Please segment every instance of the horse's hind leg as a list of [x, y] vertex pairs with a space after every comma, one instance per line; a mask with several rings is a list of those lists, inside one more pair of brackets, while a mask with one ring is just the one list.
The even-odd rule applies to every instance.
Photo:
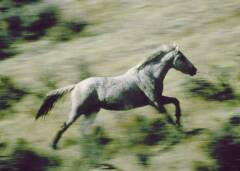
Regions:
[[78, 114], [76, 110], [72, 110], [71, 114], [70, 114], [68, 119], [66, 123], [65, 121], [61, 128], [57, 133], [53, 141], [52, 146], [53, 149], [57, 149], [57, 144], [62, 136], [63, 133], [74, 123], [81, 114]]

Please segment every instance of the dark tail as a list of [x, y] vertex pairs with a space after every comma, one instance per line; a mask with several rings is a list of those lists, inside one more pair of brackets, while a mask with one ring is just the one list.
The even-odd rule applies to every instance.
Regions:
[[48, 93], [38, 112], [35, 118], [36, 119], [45, 115], [48, 113], [57, 101], [58, 100], [65, 94], [68, 92], [72, 91], [74, 89], [75, 85], [72, 85], [68, 86], [54, 90]]

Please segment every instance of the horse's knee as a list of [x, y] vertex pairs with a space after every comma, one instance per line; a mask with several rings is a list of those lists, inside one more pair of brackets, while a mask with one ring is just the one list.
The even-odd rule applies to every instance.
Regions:
[[173, 98], [173, 102], [176, 106], [180, 106], [180, 102], [177, 98]]

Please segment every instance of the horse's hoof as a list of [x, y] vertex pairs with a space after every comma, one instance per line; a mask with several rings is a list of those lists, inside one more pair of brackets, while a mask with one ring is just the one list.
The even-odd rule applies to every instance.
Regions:
[[56, 144], [53, 144], [52, 147], [54, 150], [57, 150], [58, 148]]

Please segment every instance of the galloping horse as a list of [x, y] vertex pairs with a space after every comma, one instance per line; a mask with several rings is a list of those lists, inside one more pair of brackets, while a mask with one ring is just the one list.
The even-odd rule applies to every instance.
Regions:
[[125, 73], [121, 75], [112, 77], [91, 77], [79, 82], [79, 83], [51, 91], [46, 97], [36, 116], [36, 119], [47, 114], [47, 113], [54, 105], [54, 103], [66, 93], [71, 91], [71, 100], [72, 102], [71, 111], [67, 121], [58, 132], [55, 137], [52, 146], [55, 150], [57, 148], [57, 144], [62, 135], [76, 120], [79, 116], [84, 115], [90, 123], [92, 122], [97, 112], [102, 108], [109, 110], [126, 110], [147, 105], [150, 105], [154, 107], [160, 112], [164, 111], [163, 105], [171, 103], [175, 105], [176, 109], [176, 124], [180, 126], [180, 121], [181, 111], [178, 98], [172, 97], [162, 96], [163, 88], [163, 81], [169, 69], [173, 68], [191, 76], [195, 75], [197, 71], [196, 67], [187, 59], [179, 49], [177, 45], [173, 44], [174, 45], [162, 45], [159, 49], [138, 65], [130, 69]]

